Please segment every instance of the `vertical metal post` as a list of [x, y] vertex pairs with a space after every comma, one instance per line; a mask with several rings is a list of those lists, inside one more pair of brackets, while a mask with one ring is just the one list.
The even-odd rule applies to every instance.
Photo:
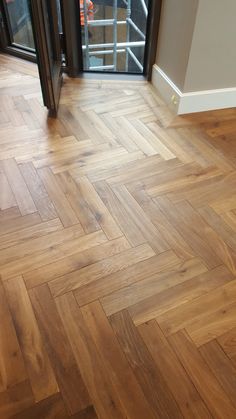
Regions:
[[141, 4], [145, 15], [147, 18], [148, 14], [148, 10], [146, 4], [144, 0], [141, 0]]
[[86, 50], [85, 48], [86, 60], [86, 69], [88, 70], [90, 69], [89, 52], [89, 39], [88, 22], [88, 13], [87, 0], [83, 0], [84, 8], [84, 32], [85, 42]]
[[113, 21], [114, 19], [113, 26], [113, 41], [114, 45], [113, 54], [113, 59], [114, 71], [117, 71], [117, 17], [118, 19], [117, 11], [118, 13], [117, 6], [117, 0], [113, 0]]
[[[129, 21], [131, 17], [131, 0], [127, 0], [127, 5], [126, 22], [126, 41], [127, 43], [130, 42], [130, 25]], [[126, 72], [128, 72], [129, 58], [129, 53], [127, 47], [126, 48]]]

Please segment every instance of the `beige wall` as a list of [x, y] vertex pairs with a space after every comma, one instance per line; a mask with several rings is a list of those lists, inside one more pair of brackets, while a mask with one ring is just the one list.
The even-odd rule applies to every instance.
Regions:
[[192, 40], [197, 9], [199, 0], [163, 0], [162, 4], [162, 8], [160, 28], [156, 63], [168, 76], [177, 87], [181, 90], [183, 90]]
[[231, 88], [236, 86], [236, 0], [163, 0], [156, 64], [183, 93], [226, 88]]
[[[186, 92], [227, 88], [236, 86], [236, 0], [199, 0], [199, 4], [193, 36], [191, 49], [183, 91]], [[174, 68], [176, 66], [172, 61]]]

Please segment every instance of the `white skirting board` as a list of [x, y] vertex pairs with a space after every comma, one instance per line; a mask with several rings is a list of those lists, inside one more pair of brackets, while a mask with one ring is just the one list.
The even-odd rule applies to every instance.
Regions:
[[154, 65], [152, 75], [152, 83], [158, 91], [160, 95], [170, 108], [178, 115], [212, 110], [236, 107], [236, 87], [201, 91], [194, 92], [182, 93], [179, 89], [157, 65]]

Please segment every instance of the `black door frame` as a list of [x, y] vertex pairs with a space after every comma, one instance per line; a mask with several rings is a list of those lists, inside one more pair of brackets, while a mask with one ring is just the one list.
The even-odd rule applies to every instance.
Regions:
[[147, 40], [144, 61], [144, 75], [150, 82], [152, 75], [152, 70], [154, 63], [155, 65], [156, 58], [158, 39], [160, 23], [161, 12], [162, 4], [162, 0], [148, 0], [151, 2], [150, 7], [147, 25], [148, 25], [147, 36]]
[[59, 102], [62, 79], [61, 52], [60, 34], [59, 32], [57, 7], [55, 1], [47, 2], [49, 0], [32, 0], [30, 4], [33, 31], [37, 55], [38, 66], [44, 104], [49, 110], [51, 116], [56, 116]]
[[83, 68], [82, 61], [82, 49], [78, 46], [81, 45], [81, 34], [80, 15], [79, 4], [78, 0], [60, 0], [61, 5], [61, 9], [63, 29], [62, 43], [64, 52], [65, 53], [66, 63], [64, 70], [71, 77], [77, 77], [81, 72]]

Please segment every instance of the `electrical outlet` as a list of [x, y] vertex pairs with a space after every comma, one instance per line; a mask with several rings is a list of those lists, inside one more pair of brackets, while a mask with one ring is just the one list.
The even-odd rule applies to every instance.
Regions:
[[171, 103], [172, 101], [173, 105], [177, 105], [178, 103], [178, 97], [177, 99], [176, 95], [172, 95], [171, 99]]

